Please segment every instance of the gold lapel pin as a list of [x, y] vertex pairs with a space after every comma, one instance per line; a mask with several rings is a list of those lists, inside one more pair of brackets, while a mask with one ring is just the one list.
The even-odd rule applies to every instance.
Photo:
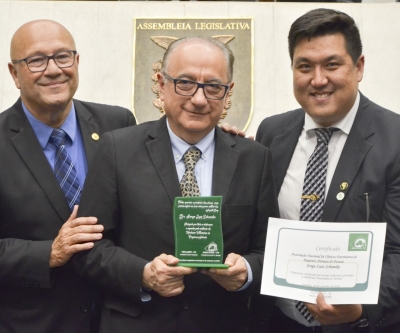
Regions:
[[97, 141], [97, 139], [98, 141], [100, 137], [97, 133], [93, 133], [91, 136], [93, 140]]
[[301, 199], [309, 199], [314, 202], [318, 200], [319, 200], [319, 196], [315, 194], [310, 194], [312, 195], [303, 195], [302, 194]]
[[345, 190], [347, 189], [349, 185], [348, 184], [347, 182], [342, 182], [340, 185], [340, 190], [344, 191]]

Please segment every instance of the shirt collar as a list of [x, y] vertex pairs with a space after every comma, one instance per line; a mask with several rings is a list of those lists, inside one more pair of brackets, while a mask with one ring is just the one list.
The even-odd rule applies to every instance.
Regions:
[[[339, 129], [343, 132], [348, 135], [354, 122], [354, 120], [358, 110], [360, 101], [360, 94], [358, 91], [357, 96], [355, 102], [353, 106], [343, 119], [342, 119], [336, 123], [331, 126]], [[314, 135], [314, 131], [310, 132], [310, 131], [316, 129], [314, 128], [319, 128], [323, 127], [314, 122], [314, 121], [306, 112], [305, 115], [304, 129], [306, 132], [306, 137], [307, 139]]]
[[[39, 120], [34, 117], [26, 107], [22, 101], [22, 107], [27, 117], [42, 148], [44, 150], [48, 142], [51, 134], [53, 130], [53, 128], [45, 124]], [[76, 138], [77, 124], [75, 108], [73, 102], [71, 108], [71, 109], [67, 117], [63, 123], [60, 128], [64, 130], [69, 138], [73, 144]]]
[[194, 146], [198, 148], [202, 152], [201, 157], [204, 161], [206, 161], [214, 146], [215, 142], [214, 138], [215, 134], [215, 128], [213, 128], [211, 132], [207, 134], [204, 138], [195, 145], [191, 145], [181, 139], [173, 133], [169, 125], [168, 117], [166, 121], [171, 142], [175, 163], [177, 163], [182, 159], [184, 154], [190, 146]]

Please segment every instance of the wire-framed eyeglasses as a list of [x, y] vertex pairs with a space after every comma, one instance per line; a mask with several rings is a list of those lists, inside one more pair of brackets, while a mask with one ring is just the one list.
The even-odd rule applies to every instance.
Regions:
[[222, 84], [208, 83], [201, 83], [185, 79], [172, 78], [166, 73], [162, 73], [165, 77], [174, 83], [175, 92], [179, 95], [184, 96], [194, 96], [200, 87], [203, 89], [205, 97], [211, 100], [220, 100], [224, 98], [229, 88], [229, 85]]
[[53, 59], [56, 65], [60, 68], [67, 68], [72, 66], [75, 62], [75, 56], [78, 52], [75, 50], [69, 50], [57, 52], [50, 56], [44, 55], [36, 55], [28, 57], [18, 60], [12, 60], [13, 64], [24, 62], [27, 64], [28, 69], [32, 72], [41, 72], [45, 71], [48, 65], [49, 59]]

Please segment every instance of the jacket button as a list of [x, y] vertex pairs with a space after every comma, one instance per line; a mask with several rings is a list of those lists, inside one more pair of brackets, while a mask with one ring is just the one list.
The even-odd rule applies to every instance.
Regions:
[[189, 308], [189, 305], [187, 301], [183, 301], [182, 303], [182, 307], [185, 311], [186, 310]]
[[88, 307], [86, 305], [82, 304], [81, 307], [81, 311], [85, 313], [88, 312]]

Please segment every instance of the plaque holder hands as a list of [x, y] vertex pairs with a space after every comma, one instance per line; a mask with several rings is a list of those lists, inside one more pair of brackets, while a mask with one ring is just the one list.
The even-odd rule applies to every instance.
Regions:
[[225, 260], [225, 264], [230, 267], [227, 269], [202, 269], [201, 273], [209, 275], [212, 278], [222, 287], [228, 291], [236, 291], [244, 285], [247, 280], [248, 276], [247, 267], [245, 261], [242, 256], [234, 253], [230, 253]]
[[169, 297], [176, 296], [182, 293], [185, 287], [183, 282], [185, 276], [193, 273], [197, 271], [197, 268], [192, 268], [180, 266], [177, 266], [179, 259], [171, 255], [162, 254], [155, 258], [148, 264], [144, 268], [142, 280], [142, 286], [147, 289], [151, 289], [164, 297]]

